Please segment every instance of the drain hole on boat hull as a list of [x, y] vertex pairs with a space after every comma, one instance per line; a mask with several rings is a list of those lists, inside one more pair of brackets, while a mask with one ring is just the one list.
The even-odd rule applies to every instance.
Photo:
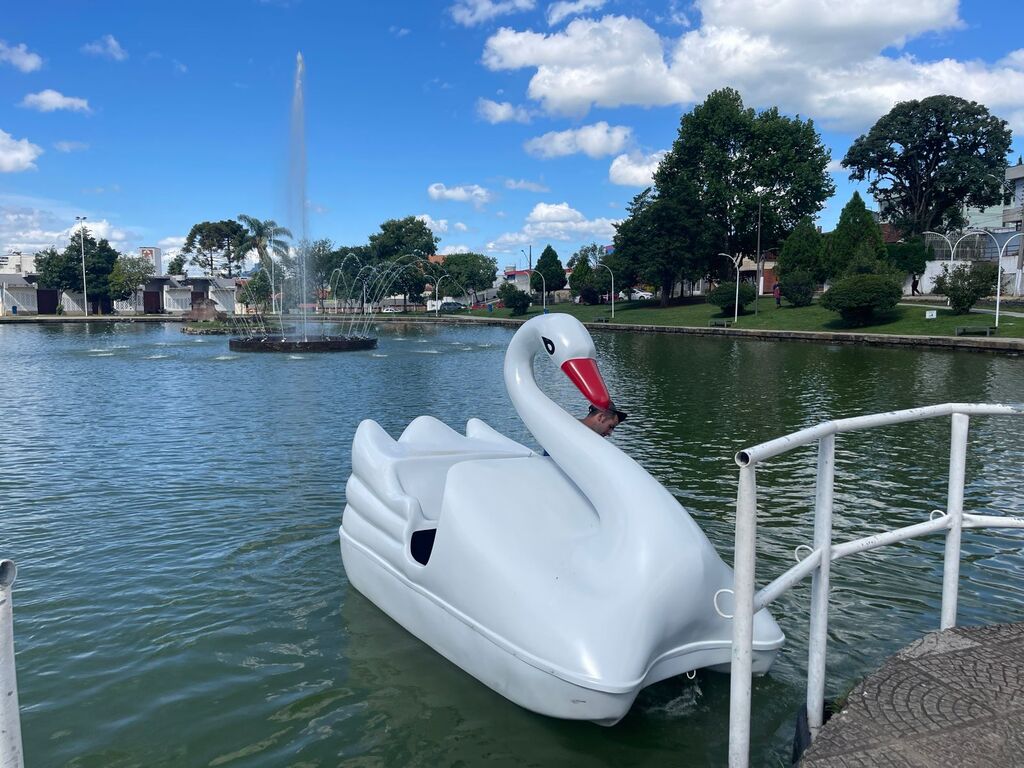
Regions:
[[433, 547], [436, 535], [436, 529], [427, 529], [413, 532], [411, 539], [411, 554], [414, 560], [424, 566], [428, 563]]

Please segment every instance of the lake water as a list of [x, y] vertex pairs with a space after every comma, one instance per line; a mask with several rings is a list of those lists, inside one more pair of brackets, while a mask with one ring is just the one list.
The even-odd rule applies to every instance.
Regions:
[[[708, 673], [647, 688], [628, 717], [613, 728], [551, 720], [523, 711], [464, 674], [397, 626], [347, 585], [337, 545], [351, 440], [358, 421], [372, 417], [395, 435], [418, 414], [434, 414], [456, 428], [475, 415], [516, 439], [532, 444], [503, 392], [501, 365], [510, 329], [388, 325], [375, 352], [320, 356], [235, 354], [223, 337], [188, 337], [176, 325], [96, 324], [0, 326], [2, 465], [0, 472], [0, 556], [16, 559], [15, 616], [25, 761], [31, 766], [640, 766], [723, 766], [727, 745], [728, 677]], [[614, 439], [680, 498], [730, 562], [737, 470], [731, 456], [741, 448], [829, 418], [950, 401], [1021, 401], [1024, 367], [1019, 359], [976, 354], [607, 333], [594, 333], [602, 369], [617, 404], [631, 415]], [[829, 694], [842, 693], [895, 649], [939, 624], [942, 540], [929, 538], [834, 565], [829, 658]], [[837, 539], [916, 522], [945, 505], [949, 419], [839, 438], [835, 522]], [[784, 765], [805, 680], [808, 589], [804, 584], [772, 608], [789, 640], [770, 676], [755, 682], [752, 765]], [[806, 448], [770, 462], [759, 471], [761, 514], [758, 575], [761, 584], [791, 565], [795, 545], [810, 542], [815, 452]], [[959, 621], [965, 624], [1024, 619], [1024, 535], [1012, 532], [965, 532]], [[1024, 440], [1019, 419], [972, 419], [966, 510], [1024, 515], [1021, 473]], [[542, 367], [544, 388], [580, 414], [583, 401], [561, 374]]]

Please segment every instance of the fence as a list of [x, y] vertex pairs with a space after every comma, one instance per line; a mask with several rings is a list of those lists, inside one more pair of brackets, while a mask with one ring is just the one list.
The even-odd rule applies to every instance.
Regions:
[[[940, 629], [952, 628], [956, 623], [962, 528], [994, 527], [1024, 528], [1024, 518], [969, 514], [963, 511], [967, 439], [970, 416], [997, 415], [1024, 415], [1024, 404], [946, 404], [830, 421], [740, 451], [735, 457], [740, 469], [737, 500], [734, 570], [734, 600], [729, 733], [729, 768], [747, 768], [749, 761], [753, 616], [807, 576], [812, 575], [806, 704], [811, 739], [815, 738], [823, 721], [830, 567], [831, 561], [908, 539], [942, 532], [946, 534]], [[925, 522], [836, 544], [832, 541], [832, 521], [836, 434], [945, 416], [951, 416], [952, 426], [946, 511], [936, 510]], [[756, 464], [809, 443], [818, 442], [814, 537], [812, 546], [800, 545], [809, 552], [799, 563], [755, 593], [757, 506]]]

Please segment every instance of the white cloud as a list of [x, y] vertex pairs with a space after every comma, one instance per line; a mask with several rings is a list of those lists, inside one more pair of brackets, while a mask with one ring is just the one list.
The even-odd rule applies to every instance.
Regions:
[[436, 235], [445, 234], [448, 230], [448, 219], [434, 219], [428, 214], [418, 214], [415, 218], [425, 223], [428, 228]]
[[614, 234], [614, 225], [618, 220], [602, 217], [588, 220], [584, 214], [573, 208], [566, 202], [552, 204], [539, 202], [526, 218], [523, 228], [518, 232], [510, 232], [502, 234], [495, 240], [487, 243], [486, 250], [501, 253], [516, 252], [524, 245], [547, 241], [567, 242], [576, 244], [589, 241], [610, 242]]
[[566, 0], [561, 0], [558, 2], [553, 3], [548, 6], [546, 15], [549, 26], [554, 26], [570, 16], [575, 16], [589, 11], [598, 10], [605, 5], [606, 0], [577, 0], [573, 3]]
[[459, 232], [467, 232], [469, 228], [465, 223], [461, 222], [454, 222], [454, 229]]
[[393, 25], [389, 27], [389, 32], [396, 37], [400, 38], [408, 35], [412, 32], [410, 29]]
[[618, 156], [613, 160], [609, 169], [609, 180], [614, 184], [626, 186], [644, 187], [652, 185], [653, 174], [666, 153], [665, 149], [646, 155], [638, 153], [622, 154]]
[[[74, 221], [74, 209], [57, 202], [5, 196], [0, 202], [0, 249], [4, 252], [15, 250], [25, 253], [35, 253], [48, 247], [64, 248], [78, 225]], [[115, 226], [107, 219], [89, 220], [85, 223], [90, 235], [99, 239], [107, 239], [114, 248], [122, 252], [130, 250], [137, 236], [129, 230]]]
[[14, 46], [10, 46], [4, 41], [0, 40], [0, 62], [7, 62], [22, 72], [26, 73], [35, 71], [41, 68], [42, 64], [42, 58], [37, 54], [29, 51], [24, 43]]
[[471, 252], [470, 246], [463, 244], [459, 244], [457, 245], [449, 245], [442, 247], [439, 253], [442, 255], [448, 255], [458, 253], [466, 253]]
[[838, 159], [832, 159], [825, 168], [826, 172], [831, 173], [840, 173], [844, 171], [841, 165], [841, 161]]
[[128, 54], [123, 48], [112, 34], [106, 34], [97, 40], [83, 45], [81, 49], [84, 53], [100, 56], [117, 61], [123, 61], [128, 58]]
[[186, 239], [186, 236], [168, 236], [158, 241], [157, 246], [166, 251], [174, 249], [179, 249], [183, 247]]
[[1009, 119], [1015, 129], [1024, 128], [1024, 52], [1012, 51], [995, 64], [951, 58], [927, 61], [898, 51], [911, 39], [929, 33], [948, 33], [963, 27], [956, 0], [773, 0], [698, 0], [702, 26], [665, 40], [641, 19], [610, 15], [598, 20], [576, 18], [562, 30], [548, 34], [504, 28], [491, 35], [484, 46], [483, 63], [492, 70], [533, 69], [527, 93], [551, 114], [583, 115], [592, 107], [687, 105], [726, 83], [738, 89], [752, 106], [778, 105], [784, 112], [804, 114], [842, 129], [863, 130], [898, 101], [946, 93], [985, 103], [996, 115]]
[[63, 141], [58, 141], [53, 144], [54, 148], [59, 152], [68, 153], [87, 150], [89, 146], [87, 143], [78, 141], [62, 140]]
[[176, 59], [172, 59], [172, 64], [175, 70], [176, 71], [181, 74], [184, 74], [188, 72], [188, 66], [181, 62]]
[[460, 202], [470, 202], [478, 209], [491, 200], [491, 193], [485, 188], [476, 184], [447, 187], [444, 183], [434, 182], [428, 188], [428, 195], [435, 200], [450, 200]]
[[0, 129], [0, 173], [13, 173], [36, 169], [35, 161], [43, 152], [42, 148], [32, 143], [27, 139], [17, 139]]
[[599, 21], [575, 19], [563, 31], [546, 35], [503, 28], [489, 38], [485, 45], [482, 62], [492, 70], [537, 68], [528, 86], [528, 95], [553, 114], [584, 115], [592, 105], [615, 107], [626, 105], [666, 105], [692, 101], [693, 92], [685, 83], [672, 76], [665, 60], [660, 36], [643, 21], [617, 16], [608, 16]]
[[533, 9], [535, 4], [534, 0], [460, 0], [449, 8], [449, 12], [454, 20], [461, 25], [469, 27], [480, 24], [500, 16]]
[[483, 119], [492, 124], [507, 122], [529, 123], [531, 118], [529, 110], [524, 107], [517, 107], [509, 102], [497, 102], [482, 98], [477, 101], [477, 113]]
[[50, 112], [58, 110], [80, 111], [89, 112], [90, 108], [86, 99], [66, 96], [52, 89], [47, 89], [38, 93], [25, 95], [20, 106], [37, 110], [43, 112]]
[[541, 193], [550, 191], [548, 187], [540, 183], [524, 180], [506, 179], [505, 184], [505, 188], [512, 190], [521, 190]]
[[550, 132], [527, 141], [523, 146], [529, 154], [544, 158], [558, 157], [579, 153], [583, 153], [593, 158], [605, 156], [621, 151], [630, 139], [631, 129], [624, 126], [609, 126], [607, 122], [602, 121], [595, 124], [557, 132]]

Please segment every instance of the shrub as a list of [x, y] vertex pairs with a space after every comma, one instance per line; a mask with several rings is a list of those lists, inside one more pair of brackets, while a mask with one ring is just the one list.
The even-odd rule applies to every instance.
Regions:
[[[713, 289], [708, 296], [708, 302], [721, 308], [724, 314], [734, 313], [734, 305], [736, 301], [736, 282], [723, 282]], [[745, 305], [755, 300], [755, 289], [748, 283], [741, 282], [739, 288], [739, 313], [743, 313]]]
[[530, 296], [525, 292], [518, 289], [512, 288], [512, 290], [505, 291], [502, 300], [505, 306], [510, 308], [512, 316], [524, 315], [527, 311], [531, 303]]
[[805, 271], [794, 271], [781, 281], [780, 286], [782, 296], [795, 307], [802, 307], [811, 305], [816, 286], [816, 282], [810, 273]]
[[838, 312], [845, 321], [854, 324], [864, 324], [872, 319], [875, 314], [888, 312], [894, 309], [902, 294], [901, 287], [892, 279], [883, 275], [860, 274], [837, 280], [821, 299], [821, 306], [829, 310]]
[[591, 285], [587, 285], [579, 292], [580, 302], [584, 304], [591, 305], [598, 304], [600, 301], [600, 296], [596, 288]]
[[959, 264], [951, 270], [944, 263], [942, 274], [938, 276], [935, 282], [934, 293], [946, 295], [949, 299], [951, 308], [955, 314], [967, 314], [978, 300], [994, 292], [997, 275], [997, 268], [995, 264], [984, 262], [972, 264]]

